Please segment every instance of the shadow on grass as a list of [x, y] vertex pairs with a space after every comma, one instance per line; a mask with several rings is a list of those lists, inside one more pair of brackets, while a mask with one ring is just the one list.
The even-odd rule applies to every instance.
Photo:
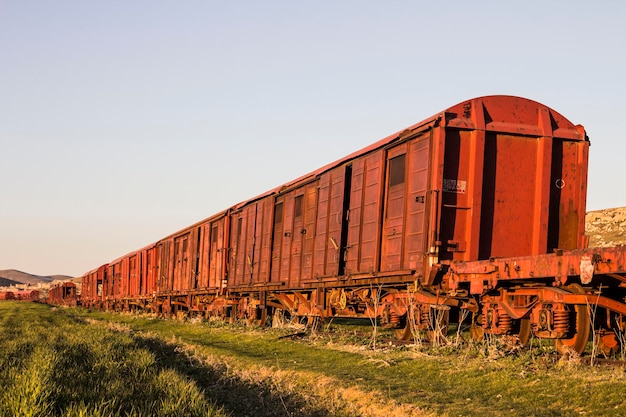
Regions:
[[291, 393], [287, 394], [282, 394], [265, 382], [252, 382], [246, 381], [231, 373], [226, 366], [220, 365], [213, 366], [202, 364], [176, 349], [176, 347], [159, 339], [139, 337], [135, 339], [138, 346], [148, 349], [155, 355], [158, 366], [164, 369], [171, 369], [195, 382], [199, 389], [203, 390], [206, 399], [215, 403], [233, 416], [284, 417], [302, 416], [321, 417], [338, 415], [328, 410], [322, 406], [313, 404], [310, 396], [308, 401], [304, 396]]

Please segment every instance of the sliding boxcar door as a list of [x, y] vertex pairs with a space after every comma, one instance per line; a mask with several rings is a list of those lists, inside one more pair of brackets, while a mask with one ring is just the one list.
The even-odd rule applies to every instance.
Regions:
[[385, 200], [383, 219], [381, 250], [381, 260], [380, 271], [392, 271], [402, 269], [402, 256], [404, 233], [406, 205], [406, 143], [388, 151], [387, 160], [387, 168]]

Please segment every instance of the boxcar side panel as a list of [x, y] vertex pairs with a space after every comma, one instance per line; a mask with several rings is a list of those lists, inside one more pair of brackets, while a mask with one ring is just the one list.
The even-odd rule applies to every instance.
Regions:
[[287, 257], [284, 252], [288, 253], [289, 247], [285, 243], [287, 240], [284, 235], [286, 228], [286, 210], [285, 195], [279, 195], [275, 197], [274, 208], [272, 240], [272, 251], [271, 274], [271, 278], [273, 282], [285, 282], [285, 276], [283, 273], [283, 259]]
[[207, 250], [202, 252], [207, 252], [208, 256], [208, 282], [205, 284], [207, 288], [215, 289], [219, 288], [224, 277], [224, 261], [223, 254], [225, 250], [224, 244], [225, 222], [225, 218], [221, 218], [206, 225], [207, 245]]
[[426, 211], [426, 204], [429, 188], [430, 168], [429, 170], [431, 137], [430, 132], [409, 142], [409, 159], [407, 163], [408, 196], [407, 201], [406, 241], [403, 256], [404, 262], [403, 269], [415, 270], [419, 274], [424, 274], [424, 256], [427, 251], [427, 229], [428, 225]]
[[271, 255], [271, 228], [273, 205], [273, 197], [266, 197], [256, 203], [254, 231], [254, 237], [250, 251], [252, 255], [252, 269], [253, 273], [250, 281], [255, 284], [267, 283], [270, 278], [269, 272]]
[[346, 268], [348, 273], [364, 273], [378, 271], [380, 228], [383, 173], [383, 151], [379, 150], [354, 161], [350, 203], [348, 241]]
[[246, 271], [249, 266], [248, 257], [246, 253], [246, 243], [248, 239], [248, 214], [250, 210], [250, 206], [246, 206], [239, 211], [231, 214], [231, 222], [234, 228], [230, 238], [230, 264], [228, 280], [230, 286], [236, 286], [243, 285], [245, 280]]
[[407, 183], [406, 167], [407, 163], [407, 144], [403, 143], [388, 150], [387, 157], [386, 177], [385, 181], [384, 210], [382, 226], [381, 257], [380, 271], [393, 271], [402, 269], [402, 254], [405, 237], [404, 232], [406, 213], [407, 195], [406, 197]]
[[316, 231], [314, 249], [314, 278], [326, 275], [326, 260], [330, 240], [328, 232], [331, 189], [330, 185], [331, 179], [330, 172], [322, 175], [319, 182], [318, 209], [318, 214], [316, 224]]
[[128, 272], [129, 279], [128, 292], [128, 296], [135, 297], [140, 294], [141, 279], [141, 275], [140, 262], [141, 252], [137, 252], [129, 257], [128, 264], [129, 271]]
[[347, 248], [347, 232], [344, 237], [341, 230], [347, 230], [347, 213], [349, 201], [344, 199], [344, 195], [350, 196], [349, 188], [350, 183], [345, 181], [352, 178], [352, 165], [343, 165], [322, 174], [320, 181], [319, 215], [316, 229], [317, 233], [315, 252], [315, 276], [330, 276], [345, 275], [345, 255]]
[[316, 222], [318, 210], [318, 181], [308, 185], [303, 196], [304, 200], [303, 217], [303, 228], [300, 232], [303, 240], [301, 262], [301, 271], [300, 276], [302, 280], [309, 280], [313, 278], [314, 249], [316, 230]]

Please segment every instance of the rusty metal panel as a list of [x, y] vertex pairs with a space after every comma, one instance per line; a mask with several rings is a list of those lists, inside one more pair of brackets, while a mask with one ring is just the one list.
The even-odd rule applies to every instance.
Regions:
[[173, 272], [172, 268], [173, 262], [173, 251], [171, 250], [172, 244], [172, 238], [162, 240], [159, 244], [160, 260], [159, 274], [157, 284], [158, 291], [166, 293], [172, 291], [173, 285]]
[[339, 270], [341, 254], [346, 248], [346, 242], [342, 242], [342, 223], [346, 214], [344, 208], [344, 191], [347, 166], [341, 166], [323, 174], [320, 179], [319, 214], [316, 228], [317, 232], [317, 237], [315, 241], [315, 276], [335, 276], [343, 273]]
[[254, 284], [268, 283], [270, 275], [269, 274], [271, 250], [271, 229], [273, 210], [272, 197], [267, 197], [255, 203], [254, 223], [251, 223], [253, 230], [251, 235], [253, 238], [249, 241], [248, 252], [252, 261], [250, 267], [251, 275], [250, 282]]
[[211, 269], [219, 254], [215, 252], [218, 243], [213, 241], [220, 238], [219, 228], [221, 229], [218, 222], [206, 221], [198, 225], [197, 237], [197, 241], [195, 269], [193, 272], [195, 276], [195, 284], [194, 288], [199, 290], [209, 288], [212, 281], [214, 281], [211, 277], [212, 272]]
[[268, 197], [242, 207], [231, 215], [231, 221], [233, 229], [230, 240], [231, 254], [231, 262], [228, 275], [229, 285], [239, 286], [257, 283], [265, 283], [269, 281], [271, 248], [271, 230], [273, 209], [272, 205], [273, 197]]
[[294, 208], [294, 197], [292, 192], [284, 196], [283, 219], [283, 236], [281, 237], [282, 243], [282, 247], [280, 261], [280, 270], [279, 277], [281, 282], [286, 282], [289, 286], [290, 272], [291, 253], [293, 246], [294, 232], [293, 228]]
[[225, 233], [226, 217], [209, 222], [203, 225], [203, 243], [199, 251], [202, 265], [199, 272], [200, 277], [199, 281], [198, 288], [202, 288], [219, 289], [225, 276], [224, 252], [226, 252], [225, 247]]
[[173, 291], [179, 291], [188, 287], [187, 282], [189, 278], [190, 266], [189, 252], [190, 242], [190, 233], [185, 233], [187, 234], [173, 238], [173, 254], [174, 258], [173, 269]]
[[147, 287], [148, 264], [147, 260], [148, 256], [149, 248], [143, 248], [138, 251], [137, 289], [136, 296], [144, 296], [147, 294], [146, 285]]
[[[490, 240], [490, 248], [481, 254], [483, 258], [507, 256], [515, 256], [533, 253], [533, 239], [544, 239], [544, 235], [534, 236], [533, 220], [535, 219], [535, 202], [537, 182], [537, 149], [538, 141], [533, 138], [516, 137], [508, 135], [491, 135], [487, 137], [486, 145], [487, 151], [493, 161], [493, 169], [489, 171], [492, 176], [489, 186], [490, 198], [483, 199], [484, 209], [492, 211], [489, 223], [485, 229], [490, 231], [490, 237], [487, 233], [483, 233], [483, 241]], [[545, 241], [542, 245], [545, 251]]]
[[111, 295], [112, 294], [113, 280], [113, 266], [110, 264], [108, 264], [106, 269], [106, 273], [105, 278], [103, 282], [103, 292], [102, 296], [104, 300], [108, 299]]
[[159, 254], [160, 250], [159, 246], [151, 246], [145, 250], [142, 259], [143, 265], [142, 269], [143, 275], [141, 290], [141, 295], [153, 295], [157, 290], [157, 285], [159, 266]]
[[[232, 286], [237, 286], [249, 283], [249, 278], [250, 274], [248, 271], [251, 267], [251, 261], [250, 257], [246, 252], [249, 230], [251, 230], [248, 226], [250, 214], [255, 212], [251, 209], [257, 210], [255, 205], [244, 206], [240, 211], [232, 214], [231, 219], [234, 229], [231, 238], [230, 246], [231, 250], [231, 261], [229, 273], [229, 284]], [[251, 219], [253, 223], [256, 219]], [[251, 235], [250, 239], [254, 238]]]
[[105, 277], [108, 264], [105, 264], [96, 269], [88, 272], [81, 277], [81, 298], [86, 305], [92, 305], [97, 302], [101, 301], [104, 290]]
[[259, 208], [259, 214], [257, 217], [257, 230], [259, 238], [258, 244], [256, 248], [255, 259], [257, 259], [258, 267], [254, 279], [255, 283], [266, 283], [270, 281], [270, 271], [272, 243], [272, 234], [273, 204], [271, 198], [266, 198], [258, 202]]
[[433, 180], [433, 189], [441, 191], [441, 197], [438, 244], [440, 260], [474, 260], [510, 256], [533, 255], [553, 252], [554, 248], [570, 249], [584, 246], [584, 222], [588, 142], [582, 127], [573, 125], [559, 114], [538, 103], [517, 97], [493, 96], [466, 101], [445, 111], [444, 121], [439, 127], [438, 156], [443, 152], [443, 166]]
[[550, 205], [550, 239], [553, 235], [556, 242], [550, 241], [548, 251], [554, 248], [565, 249], [574, 249], [586, 247], [586, 241], [583, 236], [586, 207], [586, 184], [588, 160], [588, 142], [555, 139], [553, 149], [551, 187], [552, 191]]
[[348, 239], [348, 248], [346, 262], [346, 273], [352, 273], [375, 272], [378, 267], [381, 211], [381, 201], [383, 178], [384, 152], [379, 150], [354, 161], [350, 203]]
[[[287, 282], [290, 287], [297, 285], [300, 272], [300, 260], [302, 240], [301, 229], [302, 231], [302, 214], [303, 194], [295, 195], [296, 191], [292, 191], [287, 196], [287, 203], [285, 217], [289, 230], [284, 232], [284, 246], [288, 249], [282, 267], [283, 272], [288, 278]], [[296, 212], [296, 201], [300, 205], [299, 216]]]
[[313, 261], [316, 226], [318, 195], [318, 181], [306, 187], [303, 197], [303, 210], [302, 230], [299, 231], [302, 237], [302, 246], [300, 258], [300, 272], [298, 275], [301, 280], [307, 280], [312, 278], [313, 274]]
[[314, 248], [314, 277], [326, 276], [326, 259], [328, 244], [328, 227], [330, 203], [330, 189], [331, 174], [329, 172], [321, 175], [319, 183], [318, 214], [316, 225], [316, 234]]
[[[473, 181], [468, 180], [474, 173], [472, 168], [477, 165], [482, 165], [483, 151], [475, 144], [476, 140], [472, 130], [450, 130], [445, 132], [445, 137], [443, 170], [437, 173], [441, 182], [440, 231], [440, 240], [439, 256], [440, 260], [453, 259], [470, 259], [477, 256], [477, 249], [470, 244], [476, 241], [471, 240], [477, 230], [472, 227], [477, 225], [471, 220], [481, 215], [480, 194], [476, 195], [480, 190], [480, 178], [472, 177]], [[494, 186], [490, 186], [489, 190], [495, 190]], [[485, 171], [489, 168], [485, 165]]]
[[407, 178], [407, 197], [405, 234], [406, 240], [404, 248], [402, 269], [416, 270], [418, 274], [423, 274], [425, 254], [428, 250], [427, 245], [427, 236], [426, 201], [428, 197], [430, 173], [430, 161], [431, 135], [428, 133], [411, 140], [408, 145]]
[[131, 254], [122, 258], [121, 263], [121, 268], [120, 272], [121, 276], [120, 283], [121, 281], [121, 291], [120, 293], [121, 297], [127, 297], [131, 295], [131, 275], [130, 264]]
[[[287, 211], [284, 194], [276, 197], [274, 204], [274, 213], [272, 226], [273, 228], [273, 234], [271, 273], [272, 281], [277, 282], [285, 282], [288, 277], [286, 272], [284, 270], [284, 264], [288, 262], [288, 256], [284, 252], [288, 253], [290, 247], [286, 247], [285, 242], [289, 242], [285, 237], [286, 211]], [[283, 260], [287, 257], [286, 261]]]
[[140, 278], [140, 254], [136, 253], [128, 257], [128, 296], [136, 297], [140, 295], [140, 287], [141, 283]]
[[387, 160], [384, 201], [384, 208], [382, 228], [381, 255], [380, 271], [390, 271], [402, 269], [402, 253], [405, 237], [404, 229], [405, 227], [407, 196], [406, 195], [407, 185], [406, 170], [407, 160], [406, 153], [408, 144], [404, 143], [387, 151]]
[[106, 295], [107, 299], [114, 300], [119, 299], [121, 294], [121, 259], [118, 259], [111, 262], [108, 267], [108, 275], [107, 290]]
[[317, 181], [295, 189], [281, 195], [276, 196], [274, 204], [275, 210], [273, 225], [272, 269], [271, 278], [272, 282], [281, 282], [288, 286], [298, 286], [303, 280], [312, 278], [316, 220], [317, 214]]
[[203, 281], [207, 280], [201, 256], [204, 246], [204, 237], [203, 226], [207, 220], [195, 224], [164, 239], [159, 242], [153, 254], [159, 261], [158, 275], [155, 275], [159, 291], [168, 292], [181, 292], [200, 288]]

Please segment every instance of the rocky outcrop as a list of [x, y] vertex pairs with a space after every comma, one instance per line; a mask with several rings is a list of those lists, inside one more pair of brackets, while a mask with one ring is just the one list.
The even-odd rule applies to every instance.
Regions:
[[585, 228], [590, 240], [589, 247], [607, 247], [626, 244], [626, 207], [622, 207], [588, 212], [586, 216], [586, 224]]

